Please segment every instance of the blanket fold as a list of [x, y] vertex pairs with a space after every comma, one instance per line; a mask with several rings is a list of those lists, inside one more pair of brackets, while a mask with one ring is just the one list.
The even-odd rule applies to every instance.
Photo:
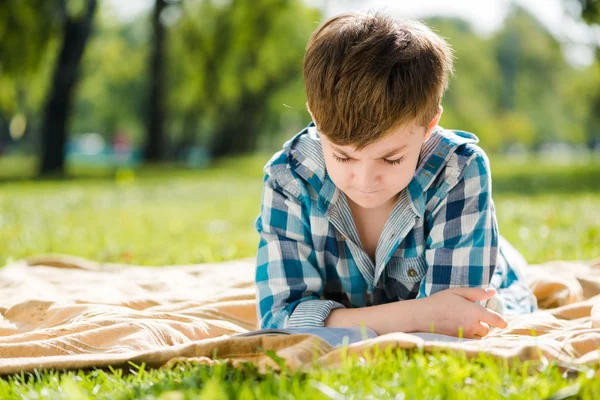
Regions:
[[[72, 256], [39, 256], [11, 263], [0, 270], [0, 375], [42, 368], [73, 369], [128, 366], [128, 361], [159, 368], [182, 358], [207, 363], [228, 361], [234, 364], [251, 360], [262, 369], [278, 366], [264, 351], [273, 350], [291, 369], [308, 368], [313, 360], [325, 365], [340, 365], [342, 350], [310, 334], [234, 336], [257, 329], [254, 280], [254, 258], [209, 264], [160, 267], [131, 266], [116, 264], [102, 264]], [[493, 331], [481, 341], [443, 342], [405, 333], [394, 333], [360, 341], [349, 346], [349, 353], [362, 354], [376, 347], [419, 348], [427, 351], [460, 350], [472, 358], [483, 352], [498, 358], [529, 360], [544, 359], [575, 368], [585, 364], [598, 364], [600, 340], [600, 273], [600, 260], [595, 262], [561, 261], [529, 266], [526, 277], [542, 310], [530, 315], [510, 317], [508, 328]]]

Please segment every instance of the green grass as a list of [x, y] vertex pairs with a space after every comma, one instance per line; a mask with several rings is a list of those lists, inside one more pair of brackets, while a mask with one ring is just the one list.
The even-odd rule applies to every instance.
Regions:
[[[29, 181], [35, 169], [31, 159], [0, 159], [0, 263], [40, 253], [67, 253], [102, 261], [154, 265], [198, 263], [254, 256], [258, 240], [253, 224], [260, 207], [262, 167], [270, 155], [226, 160], [208, 170], [197, 171], [165, 166], [129, 171], [92, 170], [77, 166], [69, 167], [72, 179]], [[458, 354], [425, 355], [418, 352], [394, 352], [367, 359], [349, 360], [342, 369], [316, 369], [307, 374], [269, 374], [263, 377], [249, 366], [240, 371], [231, 368], [186, 365], [167, 370], [146, 370], [133, 367], [131, 371], [62, 373], [50, 372], [10, 377], [0, 380], [0, 398], [147, 398], [178, 399], [201, 395], [205, 398], [237, 397], [244, 398], [294, 397], [315, 398], [451, 398], [565, 398], [574, 393], [580, 398], [595, 398], [600, 392], [599, 381], [591, 377], [594, 371], [584, 371], [568, 380], [552, 365], [540, 367], [540, 372], [530, 375], [523, 373], [523, 367], [510, 367], [484, 358], [476, 362], [468, 362]], [[534, 159], [520, 165], [501, 157], [491, 157], [494, 196], [501, 233], [533, 263], [557, 259], [591, 259], [600, 257], [600, 162], [558, 167], [545, 160]]]
[[[77, 399], [95, 398], [104, 399], [131, 399], [135, 398], [168, 400], [197, 398], [208, 399], [236, 398], [243, 399], [270, 399], [289, 398], [317, 399], [382, 398], [405, 399], [562, 399], [566, 398], [595, 399], [600, 390], [600, 381], [594, 377], [595, 371], [588, 368], [568, 379], [553, 365], [516, 362], [513, 366], [497, 362], [484, 355], [469, 361], [461, 354], [452, 355], [442, 352], [427, 355], [420, 351], [380, 350], [376, 347], [370, 357], [359, 358], [355, 355], [344, 357], [341, 368], [324, 368], [315, 364], [310, 373], [290, 372], [284, 367], [280, 373], [260, 374], [252, 364], [246, 363], [235, 369], [223, 364], [210, 367], [181, 361], [167, 369], [147, 370], [142, 366], [133, 366], [127, 371], [121, 370], [59, 373], [51, 372], [12, 376], [0, 384], [0, 399], [17, 398], [33, 399], [44, 398]], [[532, 376], [530, 369], [537, 371]]]
[[259, 241], [252, 227], [260, 207], [262, 166], [266, 161], [264, 156], [232, 160], [208, 170], [198, 171], [179, 169], [170, 166], [147, 168], [140, 171], [121, 170], [113, 173], [78, 175], [74, 179], [37, 182], [13, 180], [0, 184], [0, 263], [4, 264], [8, 257], [19, 258], [41, 253], [68, 253], [108, 262], [125, 262], [154, 265], [208, 262], [252, 256]]

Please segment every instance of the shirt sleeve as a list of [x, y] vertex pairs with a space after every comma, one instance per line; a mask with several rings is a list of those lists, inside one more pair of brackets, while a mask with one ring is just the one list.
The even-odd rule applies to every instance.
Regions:
[[310, 219], [303, 209], [302, 203], [294, 196], [281, 188], [274, 179], [267, 174], [265, 177], [260, 216], [256, 220], [255, 227], [260, 235], [257, 257], [257, 265], [255, 278], [257, 298], [257, 313], [260, 329], [304, 327], [323, 327], [325, 321], [333, 309], [345, 307], [341, 303], [330, 300], [321, 300], [324, 281], [318, 266], [310, 232]]
[[[491, 195], [491, 177], [487, 155], [476, 152], [471, 158], [458, 181], [435, 208], [426, 222], [429, 232], [426, 244], [425, 255], [428, 266], [427, 272], [421, 283], [417, 298], [423, 298], [446, 289], [458, 287], [488, 287], [495, 269], [498, 256], [498, 230], [494, 204]], [[485, 305], [486, 301], [479, 301], [479, 305]]]

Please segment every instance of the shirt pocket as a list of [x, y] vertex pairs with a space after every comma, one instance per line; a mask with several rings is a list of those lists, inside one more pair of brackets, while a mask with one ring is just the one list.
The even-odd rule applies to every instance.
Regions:
[[427, 264], [424, 253], [417, 257], [392, 257], [388, 265], [388, 276], [396, 280], [406, 282], [420, 282], [426, 274], [427, 268]]
[[386, 266], [387, 274], [387, 280], [385, 286], [386, 294], [391, 298], [397, 298], [401, 300], [406, 299], [412, 299], [417, 296], [420, 284], [424, 277], [427, 271], [427, 263], [424, 254], [417, 257], [392, 257]]

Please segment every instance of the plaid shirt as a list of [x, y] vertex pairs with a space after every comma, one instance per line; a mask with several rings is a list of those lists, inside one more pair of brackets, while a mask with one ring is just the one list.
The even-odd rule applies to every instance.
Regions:
[[[461, 131], [452, 131], [437, 127], [422, 148], [414, 177], [406, 188], [399, 193], [398, 201], [382, 231], [376, 251], [375, 264], [362, 248], [345, 195], [335, 186], [326, 172], [324, 157], [316, 128], [312, 122], [309, 126], [285, 143], [282, 150], [274, 155], [264, 168], [264, 187], [260, 214], [254, 225], [260, 235], [256, 272], [257, 314], [261, 329], [323, 326], [332, 309], [370, 306], [408, 299], [423, 298], [445, 289], [457, 287], [497, 287], [499, 292], [492, 301], [493, 308], [504, 314], [529, 312], [536, 309], [535, 297], [524, 284], [517, 264], [525, 262], [511, 246], [499, 236], [494, 206], [491, 196], [491, 178], [488, 158], [481, 148], [475, 135]], [[499, 242], [508, 250], [499, 249]]]

